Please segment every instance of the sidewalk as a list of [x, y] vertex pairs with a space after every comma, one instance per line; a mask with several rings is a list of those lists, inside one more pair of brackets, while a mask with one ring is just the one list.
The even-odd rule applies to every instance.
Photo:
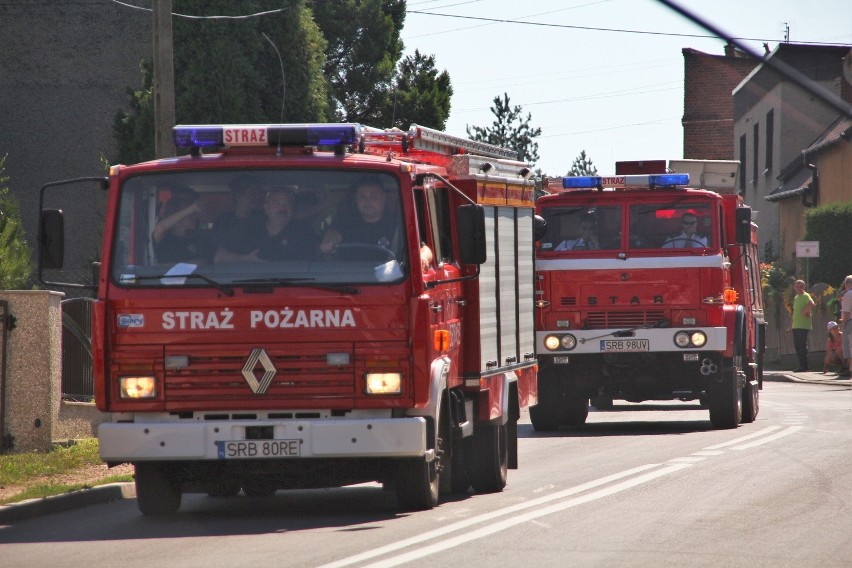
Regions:
[[801, 382], [820, 384], [841, 385], [852, 389], [852, 377], [841, 377], [835, 372], [831, 372], [826, 374], [816, 371], [797, 372], [784, 370], [764, 370], [764, 381], [778, 381]]
[[37, 498], [6, 505], [0, 505], [0, 524], [7, 524], [43, 515], [57, 513], [90, 505], [125, 499], [136, 499], [135, 483], [129, 482], [102, 485], [69, 493], [43, 498]]

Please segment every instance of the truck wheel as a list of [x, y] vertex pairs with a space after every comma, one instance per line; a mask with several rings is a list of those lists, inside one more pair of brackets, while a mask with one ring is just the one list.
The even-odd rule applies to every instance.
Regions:
[[135, 480], [137, 504], [143, 515], [150, 516], [162, 516], [175, 514], [181, 505], [181, 492], [177, 481], [167, 465], [159, 463], [143, 463], [135, 464]]
[[530, 418], [535, 431], [554, 431], [559, 429], [560, 422], [561, 406], [564, 402], [561, 392], [561, 384], [557, 377], [552, 373], [545, 372], [540, 370], [538, 376], [538, 404], [529, 408]]
[[759, 384], [757, 380], [746, 382], [746, 386], [742, 390], [742, 423], [751, 423], [755, 421], [759, 411]]
[[471, 457], [467, 465], [468, 472], [471, 485], [477, 493], [490, 493], [502, 491], [506, 484], [508, 472], [508, 437], [506, 425], [483, 424], [475, 426], [474, 434], [472, 441], [472, 451], [468, 452]]
[[397, 478], [394, 484], [396, 490], [398, 503], [401, 508], [408, 511], [428, 510], [438, 504], [439, 490], [438, 458], [434, 459], [430, 462], [426, 461], [425, 456], [415, 458], [406, 458], [399, 463]]
[[729, 358], [722, 362], [721, 369], [722, 377], [719, 383], [714, 384], [711, 392], [709, 404], [710, 420], [715, 429], [728, 429], [737, 428], [742, 419], [743, 409], [742, 390], [738, 385], [738, 369], [733, 363], [733, 359]]
[[582, 426], [586, 421], [588, 414], [588, 409], [589, 399], [582, 396], [580, 392], [574, 388], [569, 386], [563, 400], [563, 407], [561, 415], [561, 424], [571, 427]]

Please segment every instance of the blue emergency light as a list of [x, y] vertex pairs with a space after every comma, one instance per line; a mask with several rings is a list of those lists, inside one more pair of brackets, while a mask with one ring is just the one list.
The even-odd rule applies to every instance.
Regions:
[[649, 182], [648, 180], [649, 187], [662, 187], [685, 186], [689, 184], [689, 174], [684, 173], [680, 174], [657, 174], [649, 175]]
[[602, 178], [593, 176], [572, 176], [570, 177], [564, 177], [562, 181], [562, 185], [564, 189], [572, 189], [595, 188], [602, 184]]
[[562, 178], [562, 189], [614, 188], [631, 189], [646, 188], [662, 188], [689, 185], [689, 175], [684, 173], [671, 173], [669, 174], [654, 174], [607, 176], [571, 176]]
[[286, 124], [264, 125], [179, 125], [174, 127], [173, 132], [176, 147], [256, 146], [333, 146], [357, 144], [360, 138], [361, 125], [349, 123], [335, 124]]

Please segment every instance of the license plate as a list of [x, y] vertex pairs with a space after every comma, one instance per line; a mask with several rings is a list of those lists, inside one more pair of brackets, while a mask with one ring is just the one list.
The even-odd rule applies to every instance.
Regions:
[[621, 353], [632, 352], [648, 352], [650, 348], [648, 339], [630, 339], [626, 340], [600, 340], [600, 350], [603, 352], [617, 352]]
[[250, 440], [228, 441], [216, 441], [219, 460], [240, 459], [255, 459], [296, 457], [300, 456], [300, 439], [286, 439], [284, 440]]

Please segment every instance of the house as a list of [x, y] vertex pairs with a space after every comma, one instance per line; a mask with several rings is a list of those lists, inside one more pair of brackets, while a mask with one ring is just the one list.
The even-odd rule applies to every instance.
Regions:
[[[843, 170], [843, 157], [827, 157], [822, 166], [833, 169], [826, 180], [818, 171], [819, 167], [813, 158], [837, 145], [840, 149], [848, 131], [838, 110], [775, 71], [767, 63], [761, 62], [733, 90], [735, 156], [741, 163], [739, 189], [745, 200], [755, 211], [755, 219], [760, 228], [760, 245], [766, 259], [792, 260], [796, 242], [804, 235], [804, 208], [819, 204], [807, 196], [817, 196], [824, 205], [828, 200], [852, 199], [852, 170], [848, 156]], [[777, 59], [836, 96], [852, 100], [849, 68], [850, 46], [811, 45], [782, 43], [767, 56], [767, 60]], [[819, 179], [819, 196], [816, 191], [815, 179]], [[825, 189], [825, 183], [831, 183], [832, 189]]]

